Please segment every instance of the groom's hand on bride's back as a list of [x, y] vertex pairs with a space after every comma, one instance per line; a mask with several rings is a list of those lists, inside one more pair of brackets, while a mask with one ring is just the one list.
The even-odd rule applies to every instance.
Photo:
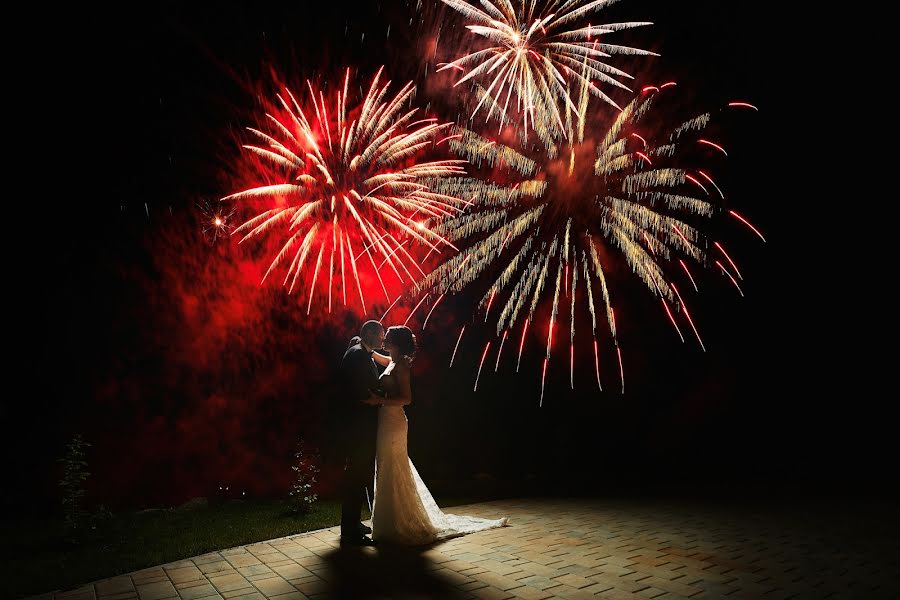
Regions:
[[353, 336], [350, 341], [348, 345], [348, 349], [353, 346], [358, 344], [362, 341], [361, 340], [360, 336]]
[[379, 394], [374, 391], [370, 389], [368, 392], [368, 397], [361, 401], [364, 403], [375, 406], [379, 406], [383, 404], [384, 400], [384, 396]]

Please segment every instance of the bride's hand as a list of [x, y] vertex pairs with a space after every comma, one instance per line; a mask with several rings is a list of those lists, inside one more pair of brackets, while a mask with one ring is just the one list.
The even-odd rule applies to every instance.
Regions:
[[365, 400], [363, 402], [370, 405], [376, 406], [380, 406], [383, 402], [384, 398], [374, 393], [370, 389], [369, 393], [369, 397]]

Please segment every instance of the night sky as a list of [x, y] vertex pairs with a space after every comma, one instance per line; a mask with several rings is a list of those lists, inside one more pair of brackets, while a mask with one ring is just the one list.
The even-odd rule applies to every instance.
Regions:
[[[349, 9], [351, 3], [223, 3], [209, 9], [154, 2], [128, 14], [58, 13], [37, 34], [34, 65], [21, 71], [18, 111], [7, 115], [24, 141], [24, 173], [32, 184], [12, 198], [15, 245], [9, 252], [13, 366], [4, 412], [13, 470], [12, 502], [41, 510], [53, 507], [59, 473], [55, 461], [75, 431], [91, 441], [91, 499], [116, 506], [151, 506], [209, 494], [222, 482], [260, 496], [280, 494], [287, 484], [291, 448], [298, 433], [320, 440], [319, 414], [332, 389], [340, 352], [358, 324], [352, 316], [312, 317], [277, 286], [252, 283], [263, 259], [203, 240], [196, 204], [229, 194], [243, 126], [254, 123], [260, 95], [272, 89], [271, 72], [298, 83], [322, 73], [332, 77], [349, 64], [368, 76], [385, 63], [394, 82], [422, 81], [421, 30], [408, 24], [414, 8], [399, 0]], [[822, 125], [830, 91], [808, 63], [815, 60], [805, 39], [813, 24], [800, 25], [776, 3], [626, 1], [611, 9], [609, 19], [652, 20], [655, 27], [623, 37], [663, 54], [640, 62], [638, 81], [678, 80], [680, 92], [700, 109], [732, 100], [750, 100], [762, 110], [728, 122], [728, 174], [723, 176], [730, 203], [764, 230], [768, 245], [736, 226], [724, 233], [744, 275], [745, 299], [712, 270], [701, 276], [702, 296], [692, 305], [709, 352], [678, 340], [656, 302], [622, 267], [612, 275], [626, 363], [626, 395], [617, 394], [614, 358], [602, 361], [606, 392], [596, 392], [591, 364], [578, 365], [573, 392], [562, 360], [548, 378], [544, 407], [538, 409], [541, 345], [525, 351], [522, 374], [486, 367], [477, 394], [470, 390], [488, 329], [476, 318], [451, 371], [446, 366], [461, 324], [472, 321], [472, 297], [447, 299], [420, 339], [410, 419], [410, 453], [426, 479], [454, 480], [487, 472], [498, 478], [545, 481], [549, 493], [617, 485], [796, 484], [832, 491], [877, 489], [889, 457], [882, 399], [865, 391], [873, 352], [856, 340], [859, 319], [876, 308], [861, 302], [860, 276], [841, 268], [855, 242], [835, 233], [845, 225], [832, 211], [843, 192], [831, 143]], [[423, 87], [416, 102], [442, 102]]]

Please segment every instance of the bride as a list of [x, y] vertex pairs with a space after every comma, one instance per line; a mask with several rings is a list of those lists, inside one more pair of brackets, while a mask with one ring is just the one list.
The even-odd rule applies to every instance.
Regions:
[[443, 513], [418, 474], [407, 452], [407, 436], [408, 424], [403, 407], [411, 403], [410, 369], [416, 350], [415, 337], [406, 326], [393, 326], [387, 329], [383, 347], [390, 353], [390, 358], [375, 354], [376, 360], [387, 367], [380, 377], [380, 385], [386, 396], [372, 394], [370, 402], [379, 403], [376, 454], [376, 469], [372, 518], [372, 537], [377, 541], [408, 545], [424, 545], [439, 540], [507, 525], [508, 518], [492, 520], [469, 516], [461, 516]]

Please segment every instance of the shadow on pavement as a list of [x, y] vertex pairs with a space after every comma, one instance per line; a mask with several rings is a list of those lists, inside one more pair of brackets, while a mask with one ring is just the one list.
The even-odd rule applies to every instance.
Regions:
[[437, 572], [435, 564], [423, 555], [430, 547], [404, 547], [381, 544], [375, 548], [367, 547], [343, 546], [324, 556], [328, 569], [322, 576], [327, 582], [327, 592], [330, 598], [429, 598], [456, 599], [464, 597], [464, 592], [453, 586], [450, 580], [443, 577]]

